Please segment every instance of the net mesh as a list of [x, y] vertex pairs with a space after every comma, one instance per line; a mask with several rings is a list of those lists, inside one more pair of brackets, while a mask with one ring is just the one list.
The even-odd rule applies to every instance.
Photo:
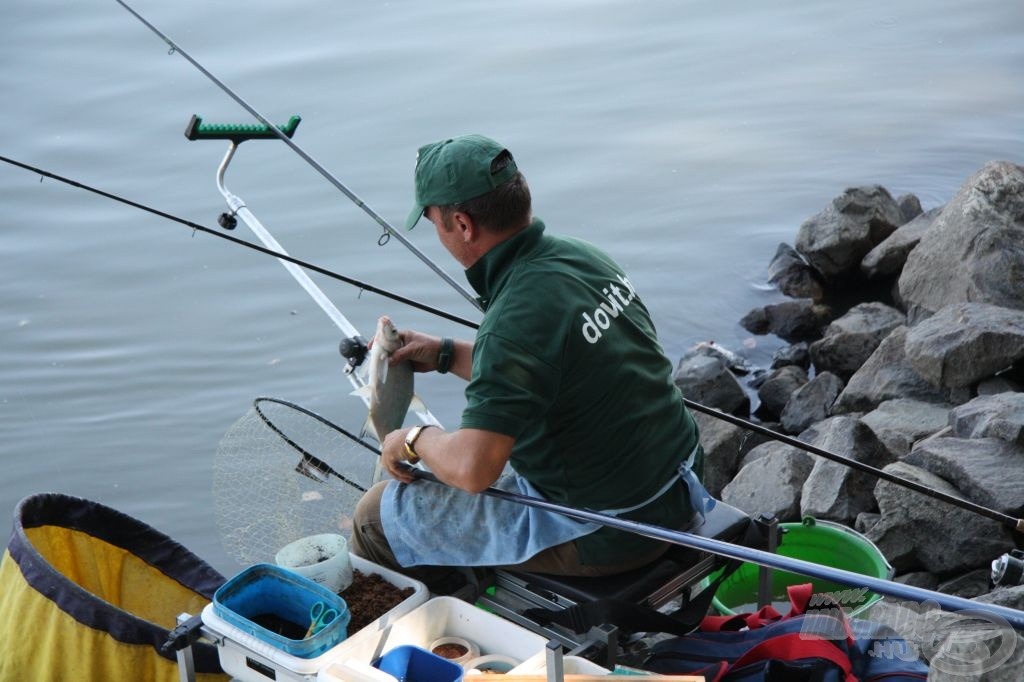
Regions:
[[242, 565], [273, 561], [277, 550], [295, 540], [313, 534], [331, 532], [350, 538], [353, 511], [364, 490], [370, 487], [378, 476], [378, 456], [353, 435], [314, 413], [292, 403], [271, 398], [257, 398], [250, 410], [231, 426], [219, 443], [215, 456], [213, 478], [214, 505], [217, 528], [226, 552]]

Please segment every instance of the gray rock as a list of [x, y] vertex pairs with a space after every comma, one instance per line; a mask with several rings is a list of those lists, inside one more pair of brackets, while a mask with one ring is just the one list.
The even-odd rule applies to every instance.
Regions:
[[757, 411], [758, 414], [772, 418], [778, 418], [793, 393], [808, 382], [807, 372], [803, 368], [793, 365], [789, 365], [776, 370], [772, 370], [761, 384], [757, 391], [761, 404]]
[[976, 392], [978, 396], [992, 395], [1005, 392], [1024, 392], [1024, 385], [1008, 377], [998, 375], [989, 379], [982, 380], [976, 387]]
[[810, 340], [820, 337], [822, 330], [828, 323], [831, 318], [831, 310], [828, 306], [815, 303], [813, 299], [798, 299], [769, 305], [752, 310], [739, 321], [742, 327], [755, 334], [766, 334], [771, 333], [789, 342], [794, 342]]
[[900, 227], [891, 235], [867, 253], [860, 265], [861, 271], [870, 279], [894, 276], [900, 274], [911, 251], [915, 248], [941, 211], [941, 207], [936, 207], [916, 217]]
[[974, 570], [938, 584], [938, 591], [946, 594], [968, 598], [974, 598], [989, 592], [989, 580], [990, 570], [986, 568]]
[[846, 189], [842, 195], [837, 197], [821, 212], [805, 221], [800, 227], [795, 245], [797, 251], [805, 257], [810, 264], [828, 280], [839, 279], [854, 273], [865, 255], [875, 246], [890, 235], [904, 221], [899, 207], [886, 189], [878, 185]]
[[754, 461], [763, 457], [776, 457], [780, 458], [791, 457], [796, 457], [806, 459], [808, 466], [808, 470], [813, 464], [813, 457], [801, 449], [773, 440], [767, 440], [752, 447], [741, 456], [738, 467], [741, 470]]
[[736, 474], [747, 432], [740, 427], [694, 410], [693, 415], [698, 425], [701, 443], [705, 454], [705, 467], [703, 484], [712, 496], [719, 497], [722, 489]]
[[[1010, 532], [999, 523], [966, 510], [940, 501], [886, 480], [878, 480], [874, 493], [883, 518], [865, 535], [877, 545], [899, 573], [920, 568], [941, 576], [951, 576], [986, 566], [996, 557], [1008, 551], [1014, 544]], [[885, 467], [884, 471], [962, 499], [963, 494], [943, 479], [923, 469], [904, 462], [896, 462]]]
[[789, 365], [793, 365], [808, 370], [810, 365], [809, 345], [805, 342], [799, 342], [779, 349], [773, 353], [770, 365], [770, 369], [777, 369]]
[[854, 523], [854, 530], [863, 534], [872, 528], [881, 518], [880, 514], [873, 512], [861, 512], [857, 517]]
[[968, 179], [926, 232], [908, 257], [899, 280], [900, 297], [907, 307], [911, 320], [918, 320], [921, 312], [934, 312], [951, 303], [973, 301], [1024, 310], [1024, 243], [1024, 167], [1006, 162], [990, 162]]
[[842, 379], [829, 372], [823, 372], [816, 376], [793, 393], [782, 411], [781, 418], [782, 429], [789, 433], [799, 433], [829, 416], [832, 407], [844, 386]]
[[763, 512], [774, 514], [781, 521], [794, 521], [799, 519], [801, 486], [811, 470], [810, 457], [798, 451], [791, 455], [775, 451], [769, 456], [761, 456], [741, 468], [737, 475], [722, 491], [721, 500], [754, 516]]
[[1015, 310], [990, 304], [969, 302], [945, 306], [933, 315], [910, 329], [907, 335], [905, 350], [908, 361], [920, 376], [936, 387], [966, 387], [978, 381], [992, 376], [1024, 357], [1024, 310]]
[[1017, 515], [1024, 511], [1024, 448], [1010, 444], [998, 439], [967, 439], [951, 437], [929, 440], [918, 445], [902, 461], [921, 468], [948, 481], [970, 499], [979, 504], [1006, 514]]
[[797, 251], [787, 244], [781, 243], [777, 249], [776, 253], [768, 267], [769, 283], [776, 286], [785, 295], [792, 298], [809, 298], [817, 301], [822, 299], [824, 292], [815, 272]]
[[925, 437], [942, 430], [948, 422], [950, 409], [948, 405], [937, 404], [908, 399], [896, 399], [883, 402], [874, 410], [864, 415], [861, 420], [872, 429], [894, 458], [900, 458], [909, 453], [914, 443]]
[[832, 414], [841, 414], [854, 411], [871, 411], [884, 401], [900, 398], [906, 398], [936, 403], [947, 403], [947, 395], [918, 375], [907, 360], [905, 353], [905, 343], [908, 331], [906, 327], [900, 326], [893, 330], [882, 342], [871, 356], [850, 379], [833, 407]]
[[846, 379], [853, 375], [867, 360], [887, 335], [907, 321], [904, 314], [892, 307], [879, 302], [870, 302], [856, 305], [844, 315], [830, 323], [826, 328], [821, 339], [811, 344], [809, 348], [812, 361], [818, 372], [827, 371]]
[[895, 577], [894, 581], [898, 583], [930, 590], [935, 590], [939, 583], [938, 577], [926, 571], [913, 571]]
[[704, 356], [696, 356], [680, 362], [674, 376], [674, 382], [686, 397], [700, 404], [718, 409], [731, 414], [745, 413], [749, 411], [749, 399], [740, 383], [719, 358]]
[[900, 209], [904, 224], [913, 220], [923, 212], [922, 206], [918, 197], [912, 193], [907, 193], [896, 197], [895, 200]]
[[987, 593], [976, 598], [975, 601], [983, 603], [993, 604], [1024, 611], [1024, 585], [1015, 585], [1017, 586], [998, 587]]
[[1024, 446], [1024, 393], [1013, 393], [1006, 392], [990, 395], [982, 395], [952, 410], [949, 415], [949, 424], [957, 436], [963, 438], [996, 438], [1020, 446]]
[[[818, 458], [804, 484], [801, 493], [801, 514], [852, 525], [859, 514], [875, 509], [874, 490], [876, 477], [830, 460]], [[857, 419], [842, 416], [831, 418], [816, 425], [810, 443], [824, 450], [879, 469], [887, 463], [888, 453], [872, 431]]]

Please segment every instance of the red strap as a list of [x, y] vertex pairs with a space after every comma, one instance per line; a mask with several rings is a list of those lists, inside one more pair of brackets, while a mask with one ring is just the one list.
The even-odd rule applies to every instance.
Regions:
[[813, 593], [813, 586], [810, 582], [797, 585], [792, 585], [787, 587], [787, 595], [791, 605], [791, 609], [788, 615], [790, 617], [804, 614], [806, 611]]
[[735, 670], [745, 665], [766, 660], [781, 660], [792, 661], [801, 659], [818, 658], [830, 661], [843, 671], [845, 682], [859, 682], [852, 672], [852, 664], [847, 654], [834, 644], [827, 640], [798, 633], [792, 633], [771, 638], [753, 647], [733, 663], [729, 670]]

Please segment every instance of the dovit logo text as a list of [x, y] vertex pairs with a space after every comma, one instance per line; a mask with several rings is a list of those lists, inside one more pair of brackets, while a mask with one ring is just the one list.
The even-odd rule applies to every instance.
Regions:
[[619, 282], [626, 287], [625, 292], [614, 280], [601, 290], [607, 300], [601, 301], [592, 313], [582, 312], [582, 334], [587, 341], [592, 344], [597, 343], [602, 337], [605, 330], [609, 329], [612, 323], [637, 296], [634, 287], [624, 275], [617, 275]]

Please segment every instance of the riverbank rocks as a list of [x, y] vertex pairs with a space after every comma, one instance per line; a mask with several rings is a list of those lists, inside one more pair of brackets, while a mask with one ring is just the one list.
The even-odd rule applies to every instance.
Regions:
[[898, 204], [884, 187], [874, 185], [847, 189], [822, 211], [804, 222], [800, 227], [795, 244], [796, 251], [803, 255], [814, 269], [827, 279], [832, 280], [845, 277], [859, 270], [860, 263], [866, 254], [894, 232], [905, 220]]
[[[897, 480], [868, 474], [773, 439], [752, 446], [744, 428], [713, 426], [713, 416], [699, 421], [707, 452], [708, 486], [722, 500], [752, 514], [771, 513], [788, 522], [809, 515], [854, 527], [876, 543], [904, 582], [963, 596], [991, 593], [985, 579], [993, 560], [1015, 547], [1018, 536], [991, 517], [909, 489], [900, 479], [1013, 518], [1024, 516], [1024, 166], [994, 160], [969, 177], [946, 203], [927, 208], [910, 192], [896, 198], [883, 186], [869, 185], [847, 189], [799, 226], [793, 246], [780, 244], [768, 264], [767, 279], [783, 299], [748, 312], [738, 323], [753, 335], [773, 335], [788, 343], [772, 356], [770, 369], [731, 362], [732, 352], [719, 350], [714, 366], [695, 355], [680, 363], [675, 380], [688, 398], [707, 394], [714, 406], [823, 449], [886, 472]], [[743, 403], [738, 391], [758, 399]]]
[[970, 302], [944, 306], [930, 318], [919, 323], [908, 331], [904, 349], [910, 364], [919, 375], [936, 387], [966, 387], [1011, 366], [1016, 361], [1024, 358], [1024, 310], [1016, 310], [988, 304]]
[[919, 243], [910, 253], [899, 277], [899, 294], [912, 319], [933, 313], [949, 304], [969, 301], [996, 305], [1019, 310], [1024, 308], [1024, 167], [1003, 161], [989, 163], [969, 178], [922, 236]]
[[1024, 446], [1024, 393], [1003, 392], [989, 395], [982, 395], [952, 410], [949, 416], [949, 423], [956, 435], [962, 438], [997, 438], [1015, 445]]
[[811, 360], [817, 370], [830, 372], [848, 380], [867, 360], [885, 338], [896, 328], [906, 323], [905, 315], [893, 307], [880, 302], [869, 302], [856, 305], [846, 314], [830, 323], [825, 329], [822, 338], [810, 344], [809, 349]]

